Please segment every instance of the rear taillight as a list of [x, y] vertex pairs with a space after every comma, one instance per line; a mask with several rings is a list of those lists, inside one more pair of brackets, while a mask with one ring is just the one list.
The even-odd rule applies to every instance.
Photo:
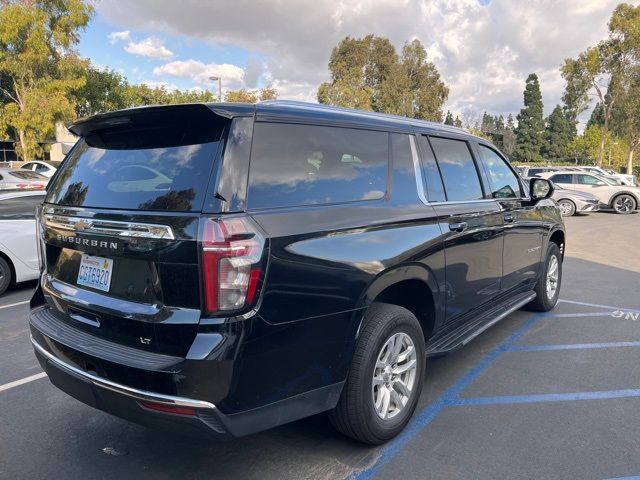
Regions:
[[205, 219], [201, 227], [203, 292], [205, 313], [210, 314], [244, 309], [252, 305], [257, 299], [264, 272], [263, 258], [265, 239], [256, 226], [246, 217], [218, 219]]
[[18, 183], [17, 185], [16, 183], [16, 188], [21, 189], [27, 189], [40, 190], [45, 188], [45, 185], [40, 183]]

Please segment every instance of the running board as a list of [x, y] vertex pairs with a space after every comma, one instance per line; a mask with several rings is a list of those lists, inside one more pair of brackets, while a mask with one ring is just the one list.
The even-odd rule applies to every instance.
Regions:
[[427, 356], [435, 356], [447, 354], [461, 348], [489, 328], [513, 312], [532, 301], [536, 296], [536, 292], [526, 292], [516, 296], [509, 301], [489, 310], [479, 318], [466, 322], [440, 338], [436, 338], [426, 346]]

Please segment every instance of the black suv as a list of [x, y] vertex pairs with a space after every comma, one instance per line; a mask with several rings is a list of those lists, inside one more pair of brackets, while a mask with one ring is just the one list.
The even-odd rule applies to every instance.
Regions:
[[405, 118], [303, 103], [274, 101], [256, 105], [215, 103], [139, 108], [94, 116], [70, 126], [80, 138], [51, 182], [38, 218], [43, 277], [31, 303], [31, 333], [36, 355], [54, 385], [91, 406], [146, 425], [171, 427], [221, 438], [238, 437], [328, 410], [332, 423], [344, 434], [371, 444], [382, 443], [400, 432], [412, 416], [423, 384], [426, 357], [454, 351], [514, 310], [526, 305], [539, 310], [553, 309], [559, 293], [565, 236], [563, 223], [548, 180], [533, 179], [527, 191], [509, 163], [489, 142], [452, 127]]

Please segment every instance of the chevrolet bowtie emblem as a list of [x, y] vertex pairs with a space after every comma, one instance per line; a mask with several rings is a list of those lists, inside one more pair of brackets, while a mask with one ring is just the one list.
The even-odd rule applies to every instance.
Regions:
[[75, 223], [75, 229], [78, 230], [83, 230], [90, 229], [93, 225], [93, 221], [81, 219]]

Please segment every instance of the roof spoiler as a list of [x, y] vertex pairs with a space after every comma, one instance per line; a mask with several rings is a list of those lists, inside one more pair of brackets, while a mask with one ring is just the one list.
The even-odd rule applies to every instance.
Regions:
[[67, 127], [74, 135], [86, 137], [91, 134], [107, 130], [115, 130], [132, 128], [137, 125], [158, 122], [180, 122], [184, 121], [195, 122], [205, 122], [216, 117], [229, 119], [235, 116], [253, 115], [255, 109], [252, 105], [221, 103], [217, 104], [183, 104], [148, 106], [138, 107], [106, 113], [102, 113], [76, 121]]

